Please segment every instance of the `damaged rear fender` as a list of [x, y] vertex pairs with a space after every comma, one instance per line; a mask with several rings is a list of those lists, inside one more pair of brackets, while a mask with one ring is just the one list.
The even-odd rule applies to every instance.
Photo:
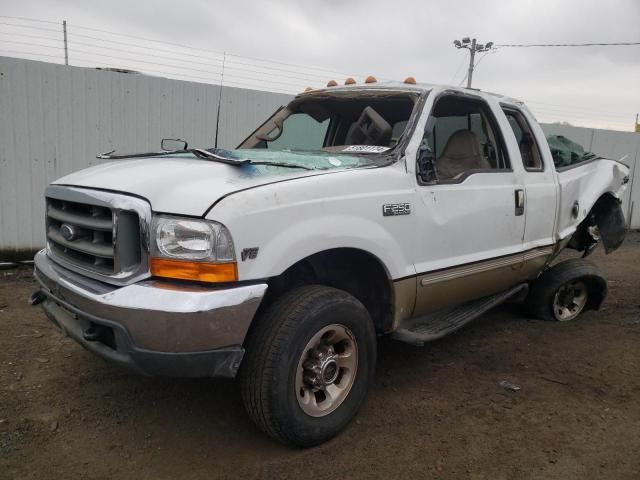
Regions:
[[620, 199], [609, 193], [601, 196], [596, 202], [586, 217], [578, 226], [570, 241], [568, 246], [579, 251], [583, 251], [585, 256], [591, 253], [600, 240], [603, 244], [606, 254], [613, 252], [623, 243], [627, 230], [626, 222]]

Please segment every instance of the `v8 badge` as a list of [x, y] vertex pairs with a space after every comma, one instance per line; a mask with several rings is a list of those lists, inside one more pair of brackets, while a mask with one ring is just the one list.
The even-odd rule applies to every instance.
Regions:
[[248, 259], [254, 259], [258, 256], [259, 247], [253, 247], [251, 248], [246, 248], [241, 251], [241, 260], [244, 261]]

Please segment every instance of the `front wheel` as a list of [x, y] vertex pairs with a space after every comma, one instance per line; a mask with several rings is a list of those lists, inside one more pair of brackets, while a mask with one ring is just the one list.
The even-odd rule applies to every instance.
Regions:
[[268, 307], [252, 330], [246, 343], [246, 354], [240, 371], [243, 400], [248, 413], [260, 429], [276, 439], [292, 446], [309, 447], [322, 443], [339, 433], [355, 415], [363, 402], [374, 373], [376, 353], [376, 337], [371, 319], [365, 307], [355, 298], [346, 292], [325, 286], [305, 286], [289, 292]]

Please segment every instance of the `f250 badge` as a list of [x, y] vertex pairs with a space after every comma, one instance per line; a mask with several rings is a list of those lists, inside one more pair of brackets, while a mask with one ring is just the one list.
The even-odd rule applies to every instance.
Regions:
[[241, 251], [241, 260], [244, 261], [248, 259], [255, 259], [257, 256], [259, 249], [259, 247], [254, 247], [250, 248], [246, 248]]
[[382, 212], [383, 216], [409, 215], [411, 212], [411, 207], [410, 203], [400, 203], [398, 204], [384, 204], [382, 207]]

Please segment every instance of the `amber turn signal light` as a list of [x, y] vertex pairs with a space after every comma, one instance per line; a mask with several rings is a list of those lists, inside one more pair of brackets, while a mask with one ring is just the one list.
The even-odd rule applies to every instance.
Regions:
[[220, 263], [214, 263], [198, 262], [152, 257], [150, 260], [150, 271], [152, 276], [177, 279], [216, 283], [238, 281], [237, 265], [236, 262]]

